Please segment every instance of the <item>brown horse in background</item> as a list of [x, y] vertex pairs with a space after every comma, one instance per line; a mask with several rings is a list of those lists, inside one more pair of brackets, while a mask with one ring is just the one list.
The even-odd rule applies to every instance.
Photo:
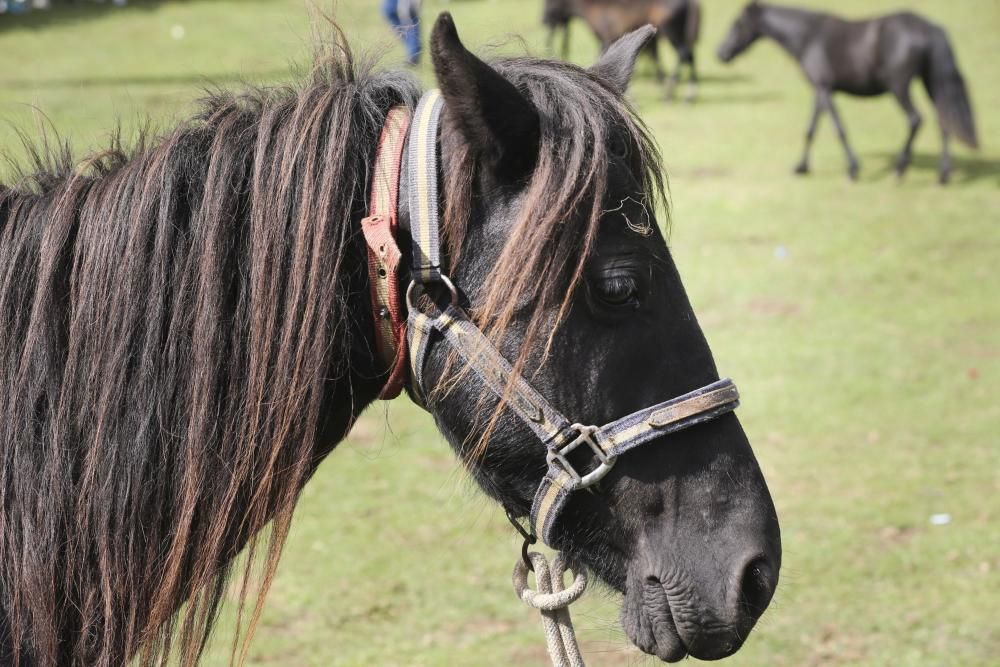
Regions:
[[696, 93], [698, 78], [695, 64], [694, 47], [699, 37], [701, 17], [701, 6], [698, 0], [545, 0], [543, 22], [549, 29], [547, 45], [552, 52], [556, 34], [561, 28], [563, 36], [560, 52], [562, 59], [568, 59], [569, 43], [569, 22], [574, 16], [584, 19], [601, 43], [602, 52], [623, 35], [646, 24], [656, 27], [658, 36], [669, 41], [678, 55], [678, 63], [668, 80], [660, 62], [656, 40], [650, 42], [647, 49], [655, 63], [657, 81], [667, 80], [666, 97], [670, 99], [680, 78], [681, 66], [689, 66], [689, 88], [685, 100], [692, 101]]

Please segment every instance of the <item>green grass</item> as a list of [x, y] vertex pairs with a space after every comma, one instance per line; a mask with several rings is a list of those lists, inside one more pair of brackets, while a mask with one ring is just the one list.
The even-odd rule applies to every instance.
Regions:
[[[916, 100], [927, 121], [916, 145], [917, 163], [900, 184], [887, 169], [904, 136], [904, 118], [890, 98], [837, 100], [863, 167], [861, 182], [851, 185], [828, 119], [821, 126], [809, 179], [791, 176], [812, 101], [795, 66], [770, 43], [762, 43], [727, 69], [711, 56], [740, 3], [712, 0], [699, 53], [705, 79], [697, 105], [663, 104], [645, 63], [631, 94], [662, 145], [673, 197], [672, 249], [721, 368], [739, 381], [745, 401], [740, 413], [772, 490], [782, 523], [785, 562], [778, 597], [733, 665], [986, 665], [1000, 655], [1000, 441], [1000, 297], [1000, 84], [997, 38], [1000, 4], [978, 0], [917, 1], [906, 4], [947, 26], [973, 94], [984, 149], [978, 155], [958, 148], [954, 184], [944, 190], [936, 185], [937, 121], [921, 88]], [[536, 616], [514, 598], [508, 579], [519, 545], [503, 517], [470, 484], [426, 414], [403, 400], [371, 409], [305, 490], [273, 591], [251, 650], [250, 664], [313, 665], [433, 665], [542, 664], [543, 644]], [[39, 110], [81, 151], [101, 145], [119, 118], [127, 128], [148, 116], [161, 128], [184, 116], [206, 82], [275, 81], [289, 78], [289, 63], [308, 61], [310, 16], [303, 0], [208, 0], [69, 10], [0, 20], [0, 147], [18, 153], [13, 126], [35, 135]], [[541, 52], [540, 0], [451, 2], [460, 30], [470, 45], [516, 50], [522, 34], [528, 47]], [[639, 664], [645, 660], [626, 640], [617, 624], [617, 599], [597, 591], [574, 612], [590, 664]], [[371, 1], [341, 1], [336, 14], [356, 46], [376, 52], [387, 47], [386, 64], [402, 57]], [[897, 7], [898, 0], [810, 1], [858, 17]], [[573, 57], [586, 65], [597, 49], [581, 26], [574, 27]], [[228, 610], [205, 664], [226, 662]], [[933, 513], [950, 513], [951, 524], [933, 527], [927, 519]], [[439, 0], [426, 0], [426, 18], [446, 6]], [[169, 36], [177, 24], [186, 28], [182, 41]]]

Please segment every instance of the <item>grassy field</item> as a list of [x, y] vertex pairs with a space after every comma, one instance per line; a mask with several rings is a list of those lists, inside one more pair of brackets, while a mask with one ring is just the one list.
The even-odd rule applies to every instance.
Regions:
[[[857, 17], [906, 5], [947, 26], [974, 97], [983, 151], [957, 150], [955, 180], [948, 189], [936, 186], [937, 125], [923, 89], [914, 92], [926, 119], [910, 175], [900, 184], [888, 170], [904, 136], [904, 118], [891, 99], [837, 100], [863, 167], [860, 183], [850, 184], [828, 119], [820, 126], [811, 178], [792, 177], [812, 101], [796, 67], [771, 43], [762, 43], [729, 68], [711, 55], [741, 3], [711, 0], [699, 52], [705, 81], [697, 105], [663, 104], [645, 63], [631, 94], [662, 145], [674, 203], [671, 246], [722, 370], [739, 381], [745, 401], [740, 413], [769, 482], [781, 519], [785, 556], [778, 596], [746, 646], [729, 665], [987, 665], [1000, 656], [1000, 399], [1000, 41], [1000, 3], [980, 0], [797, 0]], [[403, 400], [371, 409], [306, 489], [250, 658], [251, 665], [428, 665], [543, 664], [544, 649], [536, 615], [514, 599], [508, 576], [519, 545], [506, 521], [469, 483], [427, 415]], [[291, 64], [308, 62], [311, 17], [304, 0], [135, 2], [125, 10], [95, 5], [0, 20], [0, 147], [18, 155], [15, 127], [34, 135], [48, 121], [81, 152], [102, 145], [116, 121], [133, 128], [149, 117], [158, 128], [184, 117], [204, 85], [288, 80]], [[542, 50], [541, 0], [425, 1], [425, 17], [450, 8], [467, 43], [489, 50]], [[626, 641], [618, 625], [615, 596], [596, 591], [574, 613], [591, 665], [652, 663]], [[341, 0], [335, 14], [356, 46], [396, 63], [402, 56], [371, 1]], [[582, 26], [574, 26], [573, 59], [587, 65], [597, 48]], [[204, 663], [223, 664], [229, 655], [225, 621]], [[936, 513], [951, 517], [945, 526], [928, 521]]]

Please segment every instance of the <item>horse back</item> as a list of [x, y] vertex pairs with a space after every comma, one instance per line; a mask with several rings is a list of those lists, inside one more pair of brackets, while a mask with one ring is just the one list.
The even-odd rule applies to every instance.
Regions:
[[884, 56], [888, 57], [905, 52], [917, 52], [922, 53], [929, 49], [934, 39], [945, 34], [943, 28], [916, 13], [907, 11], [891, 14], [875, 20], [879, 21], [881, 34], [880, 48]]
[[580, 15], [607, 48], [613, 41], [627, 33], [651, 22], [649, 18], [650, 8], [653, 3], [649, 0], [644, 0], [640, 2], [609, 2], [605, 0], [585, 0], [581, 3]]
[[623, 35], [647, 24], [655, 25], [658, 31], [676, 46], [688, 43], [687, 34], [687, 17], [692, 4], [696, 4], [697, 0], [638, 0], [630, 2], [623, 2], [612, 0], [582, 0], [579, 5], [579, 14], [606, 46]]
[[864, 20], [846, 20], [830, 15], [824, 16], [820, 28], [819, 53], [806, 53], [803, 63], [814, 82], [855, 96], [873, 96], [883, 94], [903, 84], [921, 71], [932, 33], [939, 28], [913, 12], [899, 12], [876, 18]]

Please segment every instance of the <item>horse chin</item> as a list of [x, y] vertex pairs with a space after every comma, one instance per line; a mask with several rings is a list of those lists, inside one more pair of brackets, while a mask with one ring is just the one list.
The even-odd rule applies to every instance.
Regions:
[[688, 655], [688, 651], [680, 635], [663, 585], [654, 578], [641, 579], [630, 576], [622, 609], [622, 625], [631, 642], [644, 652], [657, 657], [665, 662], [677, 662]]
[[622, 625], [631, 642], [643, 651], [665, 662], [677, 662], [689, 655], [700, 660], [718, 660], [729, 656], [736, 652], [743, 643], [738, 633], [732, 632], [732, 628], [718, 621], [707, 621], [692, 610], [684, 600], [669, 596], [663, 583], [654, 576], [639, 577], [629, 573], [622, 610]]

